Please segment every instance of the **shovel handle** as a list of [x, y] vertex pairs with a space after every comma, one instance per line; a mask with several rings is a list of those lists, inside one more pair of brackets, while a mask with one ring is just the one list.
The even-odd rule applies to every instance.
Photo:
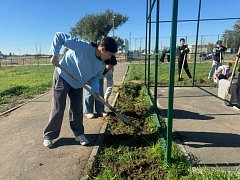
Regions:
[[[232, 71], [232, 74], [230, 78], [230, 83], [225, 96], [226, 97], [230, 92], [232, 84], [234, 73], [235, 75], [236, 68], [239, 60], [239, 56], [238, 55], [235, 61], [234, 67]], [[240, 48], [239, 46], [238, 53], [240, 53]]]
[[94, 93], [91, 89], [80, 80], [70, 73], [66, 68], [59, 64], [56, 66], [58, 67], [69, 76], [77, 82], [85, 89], [91, 94], [92, 94], [94, 98], [95, 98], [105, 105], [113, 112], [116, 114], [117, 113], [116, 111], [109, 103], [105, 102], [105, 100]]
[[186, 52], [184, 55], [184, 57], [181, 70], [180, 75], [181, 79], [182, 78], [182, 74], [185, 62], [187, 54]]
[[[230, 78], [230, 86], [231, 86], [233, 79], [233, 77], [235, 73], [237, 65], [239, 60], [239, 56], [237, 56], [235, 62], [234, 66], [231, 77]], [[240, 53], [240, 48], [239, 46], [238, 53]]]
[[101, 102], [106, 106], [121, 119], [124, 123], [128, 125], [132, 125], [132, 124], [128, 119], [127, 117], [117, 112], [115, 108], [113, 107], [108, 103], [104, 101], [104, 99], [98, 96], [87, 86], [80, 80], [73, 75], [65, 68], [59, 64], [56, 66], [58, 67], [74, 80], [77, 82], [85, 89], [91, 94], [95, 97], [93, 98], [95, 98]]

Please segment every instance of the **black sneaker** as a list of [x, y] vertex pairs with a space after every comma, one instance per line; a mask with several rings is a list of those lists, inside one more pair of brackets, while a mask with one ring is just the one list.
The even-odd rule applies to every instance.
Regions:
[[183, 78], [180, 78], [179, 76], [178, 81], [183, 81]]

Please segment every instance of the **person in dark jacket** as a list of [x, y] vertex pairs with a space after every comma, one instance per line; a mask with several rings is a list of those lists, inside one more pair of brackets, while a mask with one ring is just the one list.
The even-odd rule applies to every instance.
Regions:
[[178, 60], [178, 71], [179, 75], [178, 77], [178, 81], [182, 81], [183, 80], [181, 72], [182, 70], [182, 66], [185, 70], [185, 71], [190, 79], [192, 78], [192, 76], [189, 69], [187, 61], [187, 53], [189, 53], [189, 49], [187, 45], [185, 45], [185, 39], [183, 38], [180, 39], [180, 44], [177, 48], [177, 54], [179, 55]]
[[220, 40], [219, 39], [216, 43], [215, 47], [213, 49], [213, 61], [211, 69], [208, 76], [208, 79], [212, 79], [211, 78], [216, 70], [217, 70], [219, 66], [221, 66], [223, 58], [222, 53], [226, 51], [228, 49], [222, 45], [222, 41]]
[[166, 48], [165, 47], [162, 51], [160, 58], [160, 63], [164, 63], [165, 56], [167, 56], [167, 61], [170, 62], [170, 49]]

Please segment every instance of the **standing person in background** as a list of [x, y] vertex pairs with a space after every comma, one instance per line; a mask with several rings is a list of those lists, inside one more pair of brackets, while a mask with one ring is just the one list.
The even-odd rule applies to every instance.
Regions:
[[[187, 45], [185, 45], [185, 39], [183, 38], [180, 39], [180, 44], [177, 48], [177, 54], [179, 55], [178, 60], [178, 81], [182, 81], [184, 79], [181, 77], [182, 65], [185, 70], [185, 71], [190, 79], [192, 78], [188, 65], [187, 60], [187, 53], [189, 53], [189, 49]], [[184, 62], [184, 66], [183, 64]]]
[[216, 43], [215, 47], [213, 49], [213, 61], [211, 69], [209, 73], [208, 78], [210, 80], [214, 73], [218, 68], [221, 64], [223, 59], [222, 52], [224, 52], [228, 49], [222, 45], [222, 41], [220, 40], [219, 39]]
[[[117, 63], [116, 57], [114, 56], [112, 56], [110, 60], [105, 61], [106, 65], [102, 78], [100, 81], [100, 92], [101, 96], [105, 95], [104, 96], [105, 101], [108, 102], [108, 99], [111, 94], [113, 86], [113, 72], [114, 68], [113, 68]], [[95, 117], [94, 112], [94, 102], [95, 104], [95, 110], [97, 114], [97, 116], [103, 117], [107, 116], [107, 114], [104, 110], [104, 104], [101, 102], [95, 99], [92, 94], [85, 90], [84, 92], [85, 94], [85, 104], [84, 108], [85, 116], [89, 119], [91, 119]], [[104, 80], [103, 78], [106, 77], [107, 81], [107, 88], [105, 94], [104, 93]]]
[[[102, 77], [103, 72], [105, 67], [105, 61], [111, 58], [117, 51], [117, 45], [114, 39], [110, 37], [106, 37], [101, 40], [97, 46], [91, 44], [83, 41], [77, 38], [58, 32], [54, 37], [51, 48], [51, 52], [53, 56], [51, 59], [52, 64], [56, 66], [54, 73], [53, 82], [53, 91], [52, 110], [50, 114], [49, 121], [44, 131], [44, 138], [43, 145], [46, 147], [51, 147], [53, 144], [53, 140], [59, 137], [65, 109], [66, 105], [66, 99], [68, 95], [70, 102], [69, 112], [69, 116], [70, 126], [75, 136], [75, 140], [79, 142], [81, 145], [85, 145], [89, 143], [87, 139], [84, 134], [83, 117], [83, 105], [82, 101], [83, 93], [83, 87], [78, 83], [70, 77], [63, 71], [58, 67], [59, 64], [66, 69], [84, 84], [89, 81], [91, 82], [91, 87], [93, 91], [99, 96], [99, 82]], [[62, 46], [64, 46], [69, 49], [60, 61], [58, 57]]]
[[160, 63], [164, 63], [165, 56], [167, 56], [167, 61], [170, 62], [170, 49], [168, 48], [164, 48], [162, 51], [160, 58]]

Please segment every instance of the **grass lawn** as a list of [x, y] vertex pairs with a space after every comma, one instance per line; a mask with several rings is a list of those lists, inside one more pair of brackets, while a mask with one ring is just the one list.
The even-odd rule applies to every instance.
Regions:
[[23, 102], [30, 98], [32, 98], [37, 95], [47, 91], [51, 87], [52, 81], [52, 76], [54, 68], [54, 67], [50, 65], [48, 66], [29, 66], [15, 67], [11, 67], [0, 69], [0, 80], [1, 84], [0, 89], [0, 112], [2, 112]]
[[[212, 80], [208, 80], [207, 78], [212, 64], [210, 63], [198, 63], [196, 64], [195, 77], [196, 85], [199, 86], [215, 86], [215, 85]], [[125, 80], [127, 82], [134, 80], [144, 80], [145, 76], [144, 74], [145, 70], [145, 68], [144, 64], [131, 64], [129, 68], [129, 72], [128, 75]], [[166, 86], [168, 85], [170, 64], [169, 63], [165, 63], [163, 64], [159, 64], [158, 69], [158, 85], [161, 86]], [[178, 77], [177, 63], [176, 65], [175, 63], [175, 86], [191, 86], [192, 82], [188, 77], [185, 71], [183, 69], [183, 78], [184, 80], [179, 82], [177, 81]], [[155, 69], [154, 64], [150, 64], [150, 84], [154, 85], [154, 81]], [[192, 63], [189, 63], [189, 68], [192, 75], [193, 75], [193, 72], [194, 68]], [[148, 73], [148, 67], [147, 69], [147, 75]]]

